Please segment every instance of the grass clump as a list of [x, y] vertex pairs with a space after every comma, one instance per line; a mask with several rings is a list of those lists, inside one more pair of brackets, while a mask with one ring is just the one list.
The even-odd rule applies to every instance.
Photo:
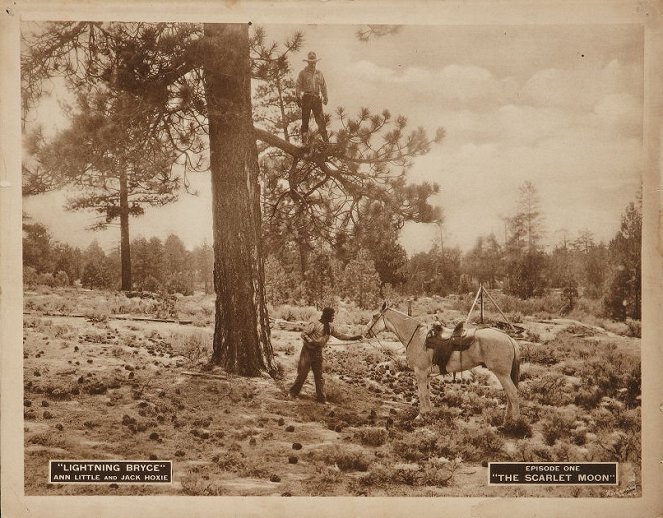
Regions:
[[364, 427], [355, 431], [353, 435], [354, 440], [360, 442], [362, 445], [378, 447], [384, 445], [388, 438], [388, 433], [386, 429], [377, 427]]
[[367, 455], [361, 451], [348, 449], [337, 445], [335, 446], [326, 448], [317, 454], [318, 458], [324, 462], [327, 466], [336, 466], [340, 471], [347, 472], [358, 471], [363, 472], [367, 471], [371, 463], [371, 461]]

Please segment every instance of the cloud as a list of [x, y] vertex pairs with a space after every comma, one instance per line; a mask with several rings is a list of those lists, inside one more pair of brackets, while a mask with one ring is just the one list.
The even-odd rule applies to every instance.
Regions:
[[617, 60], [613, 60], [602, 67], [590, 66], [578, 66], [568, 69], [550, 68], [539, 71], [532, 75], [525, 83], [522, 90], [525, 101], [531, 104], [541, 106], [553, 106], [591, 111], [597, 102], [607, 95], [625, 92], [639, 92], [642, 96], [642, 69], [635, 65], [625, 64]]
[[615, 128], [625, 133], [632, 135], [642, 135], [642, 126], [643, 104], [632, 95], [625, 93], [619, 93], [617, 94], [608, 94], [595, 104], [594, 108], [594, 112], [598, 117], [601, 123]]
[[400, 70], [388, 67], [380, 66], [370, 61], [363, 60], [352, 63], [347, 71], [363, 83], [380, 84], [383, 89], [386, 84], [391, 88], [402, 88], [430, 100], [444, 101], [463, 104], [474, 103], [478, 101], [489, 101], [493, 105], [511, 97], [516, 93], [518, 85], [513, 78], [498, 79], [487, 69], [478, 66], [450, 64], [438, 70], [420, 67], [406, 67]]

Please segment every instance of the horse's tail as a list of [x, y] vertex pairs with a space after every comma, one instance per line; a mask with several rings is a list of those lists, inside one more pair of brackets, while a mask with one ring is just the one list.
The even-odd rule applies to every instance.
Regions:
[[512, 362], [512, 366], [510, 376], [512, 381], [517, 388], [518, 386], [520, 375], [520, 359], [519, 348], [517, 342], [512, 338], [510, 338], [514, 349], [514, 357]]

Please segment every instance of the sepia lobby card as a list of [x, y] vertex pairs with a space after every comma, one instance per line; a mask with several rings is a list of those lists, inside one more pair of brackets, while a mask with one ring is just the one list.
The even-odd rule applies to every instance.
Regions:
[[[0, 341], [2, 345], [2, 513], [7, 516], [304, 516], [313, 512], [323, 516], [563, 516], [599, 513], [605, 516], [662, 516], [663, 408], [658, 337], [663, 291], [662, 192], [663, 31], [658, 2], [294, 1], [160, 2], [3, 2], [0, 190]], [[455, 347], [439, 365], [425, 344], [436, 338]], [[472, 329], [463, 339], [447, 339], [460, 323]], [[309, 345], [324, 336], [316, 353]]]

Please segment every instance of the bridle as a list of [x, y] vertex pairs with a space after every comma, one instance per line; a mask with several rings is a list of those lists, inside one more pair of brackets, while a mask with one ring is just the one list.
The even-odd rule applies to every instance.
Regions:
[[[383, 320], [386, 329], [386, 321], [384, 318], [384, 314], [387, 308], [385, 306], [385, 308], [381, 310], [380, 314], [378, 316], [373, 322], [366, 332], [366, 337], [371, 338], [370, 334], [372, 329], [379, 320], [381, 317]], [[379, 340], [376, 334], [373, 334], [373, 338], [374, 337]]]
[[[372, 329], [378, 321], [382, 318], [385, 328], [387, 327], [385, 318], [384, 314], [388, 308], [385, 307], [374, 321], [368, 329], [366, 333], [367, 338], [371, 338], [370, 334]], [[417, 332], [423, 325], [422, 323], [418, 323], [408, 341], [405, 343], [399, 335], [394, 331], [397, 336], [401, 342], [405, 344], [405, 348], [407, 353], [408, 348]], [[382, 348], [383, 346], [377, 334], [373, 334], [373, 338], [374, 336]]]

